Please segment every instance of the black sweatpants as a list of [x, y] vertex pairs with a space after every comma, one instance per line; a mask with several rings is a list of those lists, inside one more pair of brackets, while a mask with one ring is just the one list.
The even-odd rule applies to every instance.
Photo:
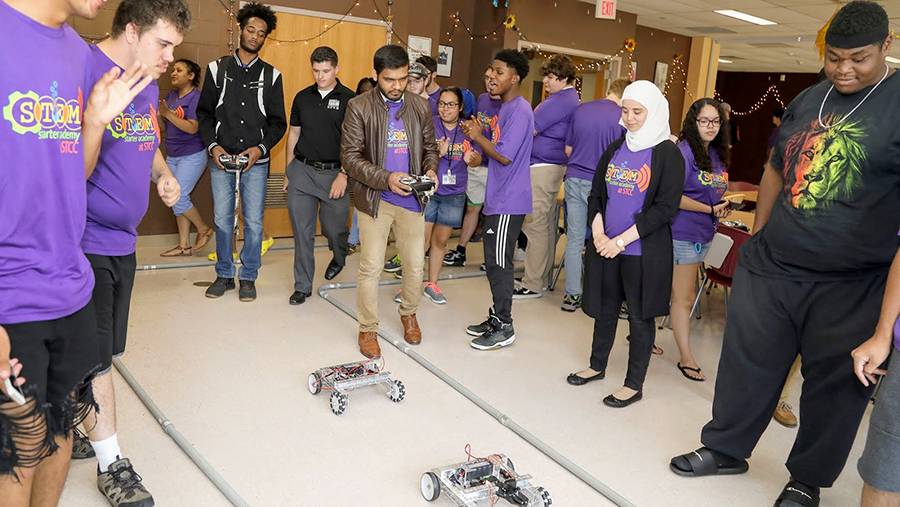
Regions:
[[770, 422], [791, 365], [799, 353], [802, 358], [801, 372], [804, 379], [800, 401], [799, 430], [786, 464], [794, 479], [811, 486], [830, 487], [843, 469], [873, 388], [864, 387], [854, 375], [851, 351], [872, 336], [878, 320], [887, 277], [887, 272], [859, 280], [824, 282], [799, 282], [765, 277], [751, 273], [739, 265], [735, 273], [713, 403], [713, 419], [703, 429], [701, 439], [705, 446], [738, 459], [747, 459]]
[[485, 215], [484, 223], [482, 227], [485, 265], [492, 293], [494, 313], [503, 323], [512, 323], [511, 311], [512, 307], [512, 298], [515, 284], [513, 263], [517, 239], [525, 219], [525, 215]]
[[628, 301], [630, 334], [628, 367], [624, 386], [637, 391], [641, 390], [651, 358], [656, 328], [654, 318], [641, 320], [642, 308], [642, 286], [643, 274], [641, 256], [619, 255], [612, 259], [600, 258], [599, 265], [601, 270], [600, 317], [595, 319], [590, 368], [601, 373], [606, 371], [609, 355], [615, 340], [619, 313], [623, 300]]

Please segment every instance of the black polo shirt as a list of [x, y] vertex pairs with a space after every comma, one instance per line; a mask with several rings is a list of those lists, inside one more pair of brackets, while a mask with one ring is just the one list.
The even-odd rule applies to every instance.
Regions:
[[323, 98], [315, 84], [298, 92], [293, 101], [290, 120], [291, 127], [301, 127], [300, 136], [294, 150], [295, 157], [305, 159], [311, 162], [339, 162], [342, 124], [349, 100], [356, 96], [354, 92], [337, 81], [335, 87]]

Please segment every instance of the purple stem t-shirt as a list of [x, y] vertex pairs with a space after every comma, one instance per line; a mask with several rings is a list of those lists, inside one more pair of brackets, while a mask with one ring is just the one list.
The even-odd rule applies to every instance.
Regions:
[[[635, 224], [635, 215], [642, 211], [651, 175], [650, 166], [653, 147], [636, 152], [629, 151], [627, 143], [623, 143], [613, 156], [608, 166], [605, 178], [608, 198], [604, 223], [604, 230], [607, 237], [613, 238], [623, 233]], [[642, 255], [641, 241], [639, 239], [627, 245], [621, 255]]]
[[533, 142], [534, 118], [530, 105], [523, 97], [518, 96], [508, 102], [502, 104], [498, 117], [495, 147], [496, 152], [512, 162], [507, 166], [492, 158], [489, 158], [484, 210], [485, 215], [526, 215], [532, 213], [532, 194], [530, 172], [530, 160]]
[[467, 139], [458, 125], [451, 130], [446, 127], [440, 117], [436, 116], [434, 120], [434, 127], [438, 143], [445, 137], [449, 140], [448, 153], [440, 158], [437, 173], [439, 180], [437, 195], [455, 195], [465, 192], [467, 188], [468, 167], [464, 159], [464, 154], [473, 149], [480, 153], [480, 150]]
[[[709, 149], [713, 170], [712, 172], [702, 171], [698, 168], [691, 149], [688, 142], [684, 141], [677, 144], [685, 160], [685, 185], [683, 195], [701, 203], [712, 206], [720, 201], [728, 186], [728, 175], [725, 167], [714, 148]], [[674, 240], [704, 243], [710, 242], [714, 238], [717, 221], [707, 213], [679, 209], [671, 223], [672, 234]]]
[[80, 245], [86, 214], [84, 166], [81, 124], [84, 107], [91, 90], [89, 83], [91, 57], [86, 45], [78, 34], [67, 25], [57, 29], [41, 25], [0, 0], [0, 22], [7, 40], [27, 44], [28, 50], [10, 48], [0, 53], [0, 66], [7, 71], [0, 73], [0, 144], [5, 162], [0, 179], [0, 325], [58, 319], [72, 314], [84, 307], [90, 299], [94, 283], [93, 273]]
[[[128, 255], [135, 252], [137, 228], [147, 210], [149, 202], [149, 186], [153, 159], [160, 144], [160, 135], [156, 109], [159, 93], [155, 80], [138, 94], [130, 105], [110, 123], [105, 131], [96, 168], [87, 183], [87, 222], [82, 244], [85, 253], [110, 256]], [[93, 67], [92, 82], [99, 80], [103, 74], [116, 64], [103, 53], [96, 45], [92, 45]]]
[[531, 164], [549, 164], [566, 165], [568, 161], [565, 151], [566, 139], [572, 114], [579, 105], [580, 101], [577, 90], [571, 86], [546, 97], [534, 110], [534, 123], [537, 134], [535, 135], [531, 157]]
[[[402, 120], [398, 114], [403, 105], [403, 100], [395, 102], [387, 101], [389, 108], [389, 124], [385, 165], [385, 169], [392, 172], [401, 172], [409, 174], [409, 166], [410, 160], [407, 134]], [[382, 199], [390, 204], [401, 207], [413, 212], [421, 212], [421, 206], [413, 193], [408, 196], [402, 196], [386, 189], [382, 194]]]
[[[175, 157], [180, 157], [194, 154], [204, 150], [205, 148], [198, 132], [194, 134], [190, 134], [182, 130], [166, 118], [166, 147], [168, 156]], [[188, 120], [197, 120], [196, 109], [200, 91], [194, 88], [183, 97], [179, 97], [178, 91], [174, 90], [168, 93], [165, 98], [166, 105], [181, 119]]]
[[441, 87], [439, 87], [436, 92], [429, 94], [428, 99], [429, 104], [431, 108], [432, 114], [434, 117], [439, 115], [438, 107], [438, 103], [442, 92], [443, 91]]
[[502, 103], [500, 99], [492, 99], [488, 93], [483, 93], [477, 98], [476, 105], [476, 118], [482, 125], [484, 130], [483, 135], [493, 143], [496, 143], [499, 130], [498, 125], [498, 117]]
[[612, 142], [624, 136], [626, 130], [619, 123], [622, 117], [621, 107], [612, 100], [601, 99], [582, 104], [575, 109], [570, 122], [565, 144], [572, 148], [572, 153], [568, 160], [566, 178], [574, 177], [591, 181], [593, 177], [602, 154]]

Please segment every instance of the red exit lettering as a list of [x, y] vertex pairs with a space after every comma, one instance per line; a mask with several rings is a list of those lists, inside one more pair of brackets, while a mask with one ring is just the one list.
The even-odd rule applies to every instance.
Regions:
[[606, 16], [615, 16], [616, 2], [603, 1], [602, 4], [602, 14]]

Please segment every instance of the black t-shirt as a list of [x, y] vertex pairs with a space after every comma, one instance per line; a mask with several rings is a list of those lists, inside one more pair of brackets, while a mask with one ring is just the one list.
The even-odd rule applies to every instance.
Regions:
[[292, 104], [290, 120], [291, 127], [301, 127], [300, 136], [294, 150], [295, 156], [313, 162], [340, 162], [341, 129], [347, 105], [350, 99], [356, 96], [354, 92], [341, 84], [338, 79], [335, 87], [323, 98], [315, 84], [297, 93]]
[[886, 78], [850, 117], [846, 117], [873, 89], [872, 85], [852, 95], [843, 95], [834, 90], [829, 93], [822, 112], [822, 122], [832, 128], [823, 128], [818, 121], [819, 110], [832, 83], [825, 81], [805, 90], [787, 107], [771, 159], [772, 167], [784, 173], [784, 188], [775, 201], [769, 221], [741, 250], [740, 263], [749, 270], [760, 275], [804, 281], [829, 281], [867, 277], [888, 270], [899, 245], [900, 211], [900, 74], [896, 72]]

